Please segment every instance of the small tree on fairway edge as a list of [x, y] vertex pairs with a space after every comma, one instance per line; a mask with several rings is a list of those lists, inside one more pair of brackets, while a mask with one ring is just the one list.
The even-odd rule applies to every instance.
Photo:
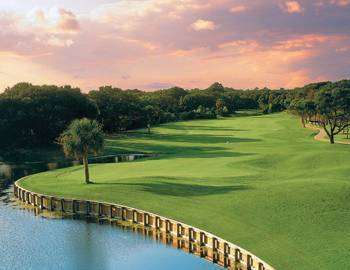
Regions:
[[315, 122], [322, 127], [328, 136], [331, 144], [335, 144], [335, 136], [350, 126], [350, 88], [337, 88], [329, 88], [323, 89], [317, 93], [316, 98], [316, 103], [318, 112], [315, 117]]
[[104, 140], [103, 136], [102, 127], [96, 120], [92, 120], [86, 118], [73, 120], [67, 129], [62, 133], [58, 139], [59, 144], [61, 144], [64, 152], [66, 156], [69, 156], [81, 161], [82, 160], [84, 165], [85, 179], [85, 183], [90, 183], [90, 179], [88, 163], [88, 155], [91, 154], [97, 155], [103, 151], [103, 146]]

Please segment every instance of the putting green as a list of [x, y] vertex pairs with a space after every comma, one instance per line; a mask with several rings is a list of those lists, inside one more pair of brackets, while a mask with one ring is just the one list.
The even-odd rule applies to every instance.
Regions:
[[83, 180], [83, 170], [81, 166], [52, 171], [30, 176], [23, 181], [22, 186], [27, 189], [52, 195], [107, 201], [124, 204], [164, 215], [201, 228], [214, 233], [247, 249], [280, 270], [350, 269], [350, 168], [349, 164], [350, 152], [350, 145], [332, 145], [314, 140], [315, 131], [302, 128], [298, 119], [286, 113], [269, 115], [227, 118], [220, 120], [191, 121], [166, 124], [153, 129], [153, 134], [148, 135], [145, 130], [136, 131], [122, 137], [109, 137], [106, 144], [109, 150], [160, 153], [156, 158], [116, 164], [103, 164], [90, 166], [94, 184], [86, 185]]

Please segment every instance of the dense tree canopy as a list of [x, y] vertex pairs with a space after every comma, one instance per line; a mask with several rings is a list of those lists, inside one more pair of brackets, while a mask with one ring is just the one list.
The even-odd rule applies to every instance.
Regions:
[[74, 119], [85, 117], [98, 120], [103, 126], [104, 132], [111, 133], [143, 127], [148, 127], [158, 124], [173, 121], [193, 119], [207, 119], [234, 114], [236, 110], [256, 109], [264, 113], [270, 113], [282, 111], [288, 109], [301, 116], [304, 125], [310, 121], [326, 128], [329, 133], [334, 135], [347, 128], [348, 111], [349, 105], [348, 94], [350, 87], [350, 80], [345, 80], [337, 82], [323, 82], [310, 84], [301, 88], [272, 90], [266, 88], [247, 90], [228, 88], [219, 83], [215, 83], [203, 90], [197, 89], [187, 90], [177, 87], [151, 92], [146, 92], [138, 90], [124, 90], [105, 85], [84, 95], [79, 89], [68, 86], [61, 87], [46, 85], [38, 86], [27, 83], [20, 83], [0, 94], [0, 145], [4, 147], [13, 145], [24, 146], [41, 145], [51, 143], [67, 126]]
[[327, 134], [329, 138], [331, 143], [334, 143], [334, 136], [341, 132], [350, 125], [350, 88], [344, 88], [336, 86], [337, 87], [333, 88], [327, 86], [320, 91], [316, 96], [317, 114], [314, 120], [317, 124], [321, 125]]
[[310, 122], [319, 126], [324, 129], [329, 138], [331, 144], [335, 143], [334, 136], [345, 130], [347, 130], [350, 125], [350, 81], [346, 80], [333, 83], [332, 82], [326, 83], [313, 84], [316, 88], [312, 94], [310, 86], [306, 87], [307, 95], [302, 96], [298, 95], [296, 99], [291, 104], [291, 109], [297, 113], [301, 118], [303, 124]]
[[42, 85], [44, 86], [36, 86], [26, 83], [20, 83], [11, 88], [6, 89], [4, 93], [0, 96], [0, 132], [1, 136], [0, 145], [5, 146], [10, 146], [13, 144], [19, 144], [25, 146], [42, 145], [51, 143], [67, 126], [73, 119], [85, 117], [94, 118], [97, 116], [97, 107], [87, 96], [81, 93], [79, 89], [73, 88], [69, 86], [62, 87]]

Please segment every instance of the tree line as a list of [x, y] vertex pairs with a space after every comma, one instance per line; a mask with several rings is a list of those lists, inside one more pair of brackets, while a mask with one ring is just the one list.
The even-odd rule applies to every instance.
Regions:
[[343, 80], [336, 82], [328, 82], [309, 85], [302, 90], [304, 91], [299, 91], [294, 99], [289, 106], [290, 110], [300, 116], [301, 121], [304, 127], [309, 123], [317, 126], [323, 129], [329, 138], [331, 144], [335, 144], [335, 136], [342, 132], [347, 134], [349, 138], [350, 118], [350, 80]]
[[[148, 127], [159, 124], [174, 121], [196, 119], [208, 119], [232, 115], [238, 110], [255, 109], [265, 113], [279, 112], [289, 109], [301, 116], [304, 122], [311, 122], [325, 127], [331, 135], [346, 128], [348, 119], [349, 103], [350, 81], [326, 82], [311, 84], [301, 88], [272, 90], [267, 88], [246, 90], [225, 87], [219, 83], [215, 83], [205, 89], [194, 89], [188, 90], [178, 87], [151, 92], [136, 90], [124, 90], [110, 86], [104, 86], [83, 94], [80, 89], [69, 86], [40, 85], [33, 85], [29, 83], [20, 83], [6, 89], [0, 96], [0, 147], [26, 147], [47, 145], [53, 143], [74, 119], [87, 118], [96, 120], [102, 125], [104, 133], [114, 133], [137, 128]], [[330, 119], [336, 109], [336, 119]]]

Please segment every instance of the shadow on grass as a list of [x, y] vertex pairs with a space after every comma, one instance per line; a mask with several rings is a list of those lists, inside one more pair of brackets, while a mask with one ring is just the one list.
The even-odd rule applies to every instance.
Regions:
[[209, 131], [214, 131], [212, 130], [219, 131], [236, 132], [241, 131], [247, 131], [245, 130], [232, 128], [220, 127], [216, 127], [218, 126], [213, 127], [206, 125], [184, 125], [172, 124], [168, 124], [161, 127], [164, 129], [179, 130], [190, 130]]
[[[122, 153], [133, 152], [152, 153], [159, 154], [157, 157], [149, 158], [146, 159], [152, 159], [164, 158], [168, 159], [179, 158], [204, 158], [227, 157], [232, 157], [232, 158], [244, 156], [250, 156], [255, 154], [253, 153], [248, 153], [236, 152], [226, 148], [222, 147], [212, 147], [202, 146], [198, 147], [192, 146], [181, 146], [168, 144], [160, 144], [154, 143], [150, 144], [138, 142], [135, 142], [131, 144], [127, 142], [122, 142], [114, 146], [113, 144], [106, 145], [109, 151]], [[145, 159], [141, 159], [141, 161], [147, 160]]]
[[[128, 138], [132, 139], [149, 140], [153, 140], [167, 142], [180, 142], [187, 143], [206, 144], [210, 144], [233, 143], [247, 143], [258, 142], [262, 141], [261, 139], [249, 138], [244, 138], [236, 137], [229, 135], [220, 135], [222, 136], [203, 134], [168, 134], [154, 133], [150, 134], [140, 133], [134, 132], [136, 133], [128, 133]], [[109, 136], [109, 139], [114, 139], [113, 136]]]
[[187, 184], [176, 183], [164, 181], [160, 181], [151, 183], [150, 182], [126, 183], [121, 182], [117, 183], [92, 183], [98, 185], [112, 186], [116, 185], [135, 186], [140, 187], [142, 191], [147, 192], [158, 195], [174, 196], [179, 197], [190, 197], [212, 195], [217, 195], [246, 190], [251, 189], [248, 185], [238, 185], [216, 186], [209, 185]]
[[[159, 134], [155, 133], [150, 135], [139, 133], [134, 133], [123, 139], [118, 139], [118, 137], [113, 136], [109, 136], [105, 148], [112, 152], [125, 152], [161, 153], [165, 155], [170, 154], [176, 154], [179, 156], [195, 155], [199, 157], [235, 157], [245, 155], [250, 155], [252, 154], [234, 152], [229, 148], [236, 143], [253, 143], [262, 141], [261, 139], [247, 138], [240, 138], [229, 136], [216, 136], [201, 134], [188, 135], [184, 134]], [[197, 146], [196, 144], [202, 144]]]
[[[233, 151], [234, 144], [241, 143], [247, 144], [261, 142], [263, 139], [237, 137], [230, 135], [213, 135], [203, 132], [203, 134], [186, 134], [186, 132], [172, 133], [170, 129], [169, 133], [162, 134], [155, 131], [149, 134], [138, 131], [124, 133], [123, 136], [119, 135], [108, 135], [106, 143], [106, 149], [111, 152], [124, 153], [136, 152], [149, 153], [156, 153], [161, 154], [162, 157], [167, 156], [167, 158], [180, 158], [189, 157], [204, 158], [227, 157], [237, 157], [250, 155], [254, 155], [254, 153], [242, 153]], [[196, 124], [195, 125], [183, 126], [180, 127], [180, 131], [183, 129], [213, 130], [236, 131], [235, 129], [223, 127], [216, 127], [212, 129], [204, 125]], [[164, 128], [176, 129], [179, 127], [175, 124], [169, 124]]]

